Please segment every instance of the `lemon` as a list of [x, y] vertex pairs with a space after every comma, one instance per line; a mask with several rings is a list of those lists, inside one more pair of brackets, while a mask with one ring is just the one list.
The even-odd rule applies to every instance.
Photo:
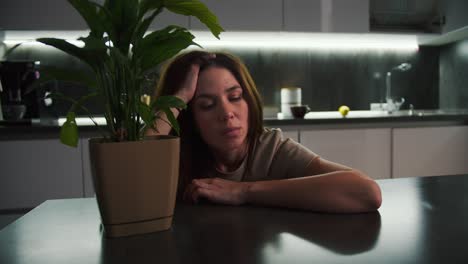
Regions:
[[340, 106], [338, 110], [343, 117], [346, 117], [350, 110], [351, 109], [347, 106], [345, 105], [341, 105], [343, 106]]

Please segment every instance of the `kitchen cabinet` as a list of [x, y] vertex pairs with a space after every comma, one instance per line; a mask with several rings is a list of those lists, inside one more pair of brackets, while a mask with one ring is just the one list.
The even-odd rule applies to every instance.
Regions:
[[449, 126], [445, 127], [402, 128], [393, 128], [393, 151], [392, 158], [393, 162], [392, 166], [393, 176], [395, 178], [419, 176], [452, 175], [455, 174], [468, 174], [468, 126]]
[[2, 0], [0, 11], [0, 28], [7, 30], [85, 30], [87, 27], [86, 23], [67, 1], [61, 0], [43, 0], [39, 1], [23, 0]]
[[444, 1], [440, 1], [440, 12], [445, 15], [445, 23], [442, 28], [442, 33], [447, 33], [459, 29], [463, 27], [468, 26], [468, 16], [466, 16], [466, 12], [468, 9], [468, 1], [464, 0], [446, 0]]
[[391, 128], [358, 128], [356, 129], [328, 129], [306, 130], [300, 130], [300, 143], [323, 158], [335, 162], [357, 169], [364, 172], [371, 177], [375, 179], [385, 179], [391, 177], [390, 171], [391, 167]]
[[284, 3], [284, 29], [287, 31], [324, 32], [347, 33], [365, 33], [369, 32], [369, 0], [285, 0]]
[[[200, 0], [217, 16], [220, 23], [223, 28], [228, 31], [240, 31], [244, 30], [263, 31], [278, 31], [282, 30], [282, 0], [242, 0], [230, 1], [208, 0]], [[191, 29], [198, 30], [206, 30], [206, 27], [199, 22], [197, 18], [190, 18]]]
[[[223, 28], [229, 31], [290, 31], [313, 32], [369, 32], [369, 0], [240, 0], [234, 1], [202, 0], [218, 18]], [[0, 12], [0, 29], [7, 30], [84, 30], [88, 28], [85, 22], [67, 1], [61, 0], [44, 0], [40, 1], [20, 0], [7, 0], [2, 2]], [[150, 26], [151, 30], [159, 29], [170, 24], [178, 25], [197, 30], [208, 30], [197, 18], [191, 18], [163, 11]], [[101, 4], [104, 0], [98, 0]]]
[[[39, 1], [23, 0], [2, 0], [0, 7], [0, 29], [7, 30], [84, 30], [88, 29], [86, 22], [82, 19], [78, 12], [65, 0], [43, 0]], [[150, 30], [157, 30], [172, 24], [189, 28], [189, 17], [171, 13], [165, 10], [157, 16], [155, 20], [150, 26]], [[97, 0], [94, 2], [103, 3], [103, 0]]]
[[297, 142], [299, 142], [299, 132], [298, 130], [294, 130], [282, 129], [283, 137], [286, 138], [291, 138], [293, 140]]
[[40, 140], [26, 140], [0, 141], [0, 166], [1, 170], [0, 187], [0, 209], [28, 208], [32, 208], [49, 199], [83, 197], [82, 171], [81, 148], [71, 148], [60, 143], [58, 139], [42, 139]]
[[283, 13], [284, 17], [284, 30], [287, 31], [310, 32], [322, 32], [322, 0], [285, 0], [284, 3]]
[[[228, 1], [221, 2], [217, 0], [202, 0], [217, 16], [224, 29], [228, 31], [287, 31], [310, 32], [339, 32], [354, 33], [369, 32], [369, 0], [261, 0], [246, 0]], [[197, 30], [206, 30], [198, 20], [191, 18], [191, 28]]]
[[[328, 8], [322, 8], [324, 18], [322, 19], [325, 23], [322, 26], [322, 31], [328, 32], [347, 33], [369, 33], [369, 0], [323, 0], [322, 5], [327, 3], [332, 6]], [[327, 13], [331, 11], [331, 14]]]

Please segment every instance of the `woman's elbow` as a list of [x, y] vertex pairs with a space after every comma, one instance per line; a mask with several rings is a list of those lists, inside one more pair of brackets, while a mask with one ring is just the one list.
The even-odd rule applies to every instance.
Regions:
[[358, 173], [364, 181], [362, 182], [364, 186], [362, 186], [364, 191], [364, 195], [360, 197], [364, 198], [363, 199], [362, 202], [362, 206], [364, 210], [365, 211], [369, 211], [369, 212], [378, 210], [381, 206], [382, 202], [382, 197], [381, 190], [377, 182], [361, 173], [358, 172]]
[[380, 207], [382, 203], [382, 199], [381, 190], [378, 184], [373, 180], [369, 180], [369, 188], [368, 201], [369, 211], [375, 211], [380, 208]]

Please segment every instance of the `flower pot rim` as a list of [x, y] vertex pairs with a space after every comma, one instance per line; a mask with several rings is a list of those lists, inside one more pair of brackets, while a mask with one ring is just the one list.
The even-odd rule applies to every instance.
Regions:
[[98, 144], [107, 144], [132, 143], [141, 143], [146, 141], [163, 140], [179, 140], [180, 138], [181, 137], [170, 135], [157, 135], [153, 136], [146, 136], [142, 139], [137, 141], [123, 141], [117, 142], [113, 141], [109, 141], [102, 137], [94, 138], [89, 138], [89, 143]]

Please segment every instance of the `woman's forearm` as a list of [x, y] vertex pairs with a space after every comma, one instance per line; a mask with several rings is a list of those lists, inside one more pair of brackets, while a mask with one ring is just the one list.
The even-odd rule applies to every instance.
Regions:
[[[170, 132], [172, 128], [168, 120], [167, 115], [163, 112], [158, 112], [157, 114], [159, 118], [155, 119], [154, 127], [157, 128], [157, 131], [151, 128], [149, 128], [145, 131], [145, 135], [147, 136], [164, 135], [168, 135]], [[176, 108], [171, 108], [171, 112], [172, 112], [175, 118], [177, 118], [179, 114], [179, 110], [175, 109]]]
[[380, 206], [381, 202], [381, 194], [379, 186], [372, 180], [362, 175], [356, 171], [352, 170], [350, 171], [338, 171], [320, 175], [291, 179], [253, 182], [249, 184], [246, 201], [252, 204], [271, 206], [278, 206], [301, 209], [325, 212], [347, 213], [376, 211]]

